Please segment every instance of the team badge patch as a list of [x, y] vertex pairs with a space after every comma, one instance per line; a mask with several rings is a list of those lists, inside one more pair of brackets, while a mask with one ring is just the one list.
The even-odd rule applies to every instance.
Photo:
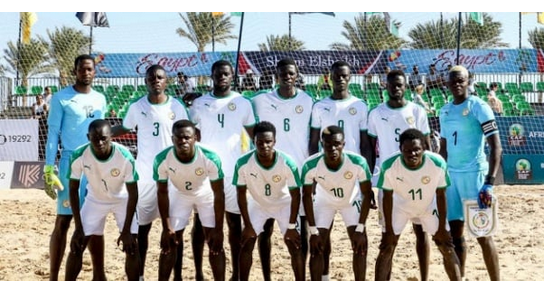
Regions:
[[70, 208], [70, 201], [68, 200], [64, 200], [62, 204], [64, 208], [65, 207], [66, 208]]
[[465, 108], [462, 113], [463, 116], [467, 116], [469, 113], [469, 109], [467, 108]]
[[117, 168], [115, 168], [110, 171], [111, 176], [116, 177], [118, 177], [120, 173], [120, 170]]
[[236, 105], [235, 104], [231, 102], [231, 103], [228, 104], [228, 109], [232, 111], [236, 110]]
[[353, 177], [353, 173], [350, 171], [348, 171], [344, 173], [344, 178], [349, 180], [350, 179]]
[[357, 114], [357, 112], [356, 108], [352, 107], [349, 108], [349, 112], [352, 116], [353, 115]]
[[295, 112], [298, 114], [302, 113], [304, 110], [302, 106], [301, 105], [297, 105], [295, 108]]
[[174, 120], [176, 116], [174, 112], [170, 112], [169, 115], [168, 115], [171, 120]]
[[413, 125], [415, 122], [415, 120], [413, 116], [409, 116], [411, 117], [407, 117], [406, 120], [409, 125]]
[[421, 182], [424, 184], [428, 184], [430, 181], [430, 177], [428, 176], [424, 176], [421, 178]]
[[204, 174], [204, 169], [200, 167], [195, 169], [195, 174], [198, 176], [200, 176]]
[[281, 180], [281, 176], [279, 175], [275, 175], [272, 177], [272, 181], [276, 183], [280, 182]]

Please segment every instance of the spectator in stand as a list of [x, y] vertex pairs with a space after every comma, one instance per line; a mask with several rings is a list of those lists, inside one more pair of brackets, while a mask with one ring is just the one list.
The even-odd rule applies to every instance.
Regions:
[[304, 79], [304, 75], [303, 77], [302, 73], [299, 73], [295, 81], [295, 87], [300, 89], [304, 91], [306, 90]]
[[450, 65], [449, 63], [444, 71], [443, 69], [441, 76], [442, 85], [442, 89], [445, 93], [447, 89], [447, 84], [449, 80], [449, 72], [452, 67], [451, 63]]
[[427, 113], [432, 113], [433, 111], [433, 110], [429, 105], [422, 97], [424, 89], [424, 85], [420, 85], [415, 88], [415, 94], [413, 98], [413, 102], [420, 105], [420, 106], [424, 107]]
[[388, 74], [391, 70], [389, 66], [385, 66], [384, 68], [384, 72], [380, 77], [380, 88], [381, 90], [385, 90], [387, 86], [387, 76]]
[[[477, 87], [475, 79], [475, 77], [474, 73], [469, 73], [469, 81], [468, 90], [470, 95], [473, 95], [478, 96], [478, 94], [476, 91], [476, 87]], [[449, 77], [449, 75], [446, 75], [446, 77]], [[447, 82], [448, 81], [445, 81], [445, 85]]]
[[273, 89], [274, 81], [273, 77], [269, 69], [266, 69], [261, 77], [260, 76], [259, 83], [259, 90], [269, 90]]
[[324, 68], [326, 69], [323, 69], [323, 73], [319, 78], [317, 84], [318, 90], [331, 90], [332, 88], [332, 82], [330, 78], [330, 71], [328, 68]]
[[47, 137], [47, 116], [49, 107], [47, 103], [45, 103], [43, 96], [40, 94], [36, 96], [36, 101], [33, 105], [33, 119], [38, 119], [39, 129], [38, 134], [39, 132], [39, 161], [43, 161], [45, 157], [45, 144]]
[[415, 91], [417, 86], [421, 85], [424, 89], [423, 84], [423, 75], [419, 73], [419, 69], [417, 65], [414, 65], [411, 73], [409, 79], [409, 83], [410, 89], [411, 91]]
[[191, 93], [195, 91], [196, 85], [195, 87], [195, 82], [182, 72], [178, 72], [177, 75], [178, 82], [177, 80], [178, 88], [175, 95], [179, 96], [183, 96], [187, 93], [191, 92]]
[[242, 91], [257, 91], [256, 83], [255, 78], [253, 75], [253, 71], [250, 69], [249, 68], [246, 72], [246, 74], [242, 81]]
[[47, 105], [48, 106], [50, 105], [50, 101], [52, 96], [52, 91], [50, 87], [48, 86], [47, 85], [44, 89], [43, 97], [44, 101]]
[[429, 72], [426, 77], [426, 85], [428, 89], [441, 89], [442, 83], [441, 75], [437, 72], [436, 67], [433, 63], [429, 67]]
[[113, 118], [117, 117], [117, 114], [114, 108], [112, 108], [114, 107], [110, 108], [109, 113], [108, 111], [109, 115], [108, 117]]
[[496, 92], [498, 88], [498, 84], [496, 82], [492, 82], [490, 86], [490, 90], [487, 95], [487, 102], [493, 111], [494, 114], [497, 118], [497, 116], [501, 116], [503, 112], [503, 106], [502, 101], [497, 98], [496, 93]]

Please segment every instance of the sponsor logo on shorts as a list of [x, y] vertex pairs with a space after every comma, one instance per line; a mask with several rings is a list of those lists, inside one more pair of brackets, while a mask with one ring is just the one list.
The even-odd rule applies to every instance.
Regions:
[[201, 167], [199, 167], [195, 169], [195, 174], [198, 176], [200, 176], [204, 174], [204, 169]]
[[275, 175], [272, 177], [272, 181], [276, 183], [280, 182], [282, 178], [281, 177], [280, 175]]
[[302, 113], [304, 111], [303, 106], [299, 105], [298, 104], [295, 108], [295, 112], [298, 114]]
[[353, 178], [353, 173], [350, 171], [348, 171], [344, 173], [344, 178], [347, 179], [348, 179], [348, 180]]
[[116, 177], [118, 177], [120, 174], [120, 170], [117, 168], [113, 168], [110, 172], [111, 176]]
[[68, 208], [70, 208], [70, 204], [69, 200], [64, 200], [62, 203], [63, 207]]
[[431, 180], [429, 176], [424, 176], [421, 178], [421, 182], [424, 184], [428, 184], [430, 181]]
[[236, 106], [235, 104], [231, 102], [231, 103], [228, 104], [228, 108], [229, 110], [234, 111], [236, 110]]
[[357, 114], [357, 112], [356, 108], [352, 107], [349, 108], [349, 112], [352, 116], [353, 115]]

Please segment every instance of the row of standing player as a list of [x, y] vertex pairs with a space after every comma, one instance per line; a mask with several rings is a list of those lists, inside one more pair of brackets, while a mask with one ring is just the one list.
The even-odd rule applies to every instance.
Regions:
[[[331, 68], [333, 76], [333, 95], [313, 105], [313, 100], [295, 88], [293, 83], [299, 73], [293, 60], [282, 60], [277, 67], [279, 82], [279, 89], [269, 94], [257, 96], [254, 100], [257, 115], [260, 120], [268, 120], [284, 130], [278, 130], [278, 147], [284, 151], [294, 150], [290, 153], [297, 161], [297, 155], [309, 155], [318, 151], [319, 131], [329, 125], [338, 125], [345, 129], [346, 149], [359, 153], [367, 158], [371, 168], [374, 164], [373, 145], [380, 139], [380, 155], [388, 155], [382, 152], [382, 145], [392, 138], [380, 138], [379, 132], [371, 130], [373, 122], [368, 122], [368, 130], [370, 138], [367, 137], [366, 106], [363, 102], [350, 96], [347, 91], [350, 75], [350, 68], [347, 63], [337, 62]], [[214, 92], [196, 100], [191, 109], [191, 117], [199, 129], [200, 141], [217, 149], [224, 163], [233, 163], [241, 153], [239, 142], [241, 132], [245, 128], [251, 137], [255, 121], [251, 104], [230, 91], [233, 70], [229, 62], [219, 61], [212, 68], [212, 78], [214, 82]], [[149, 92], [148, 97], [132, 105], [133, 117], [128, 114], [123, 123], [126, 130], [138, 126], [139, 151], [145, 151], [157, 146], [153, 137], [161, 137], [169, 143], [168, 125], [159, 121], [173, 122], [173, 120], [186, 118], [183, 110], [175, 111], [164, 110], [174, 101], [163, 94], [166, 86], [166, 73], [159, 67], [148, 70], [146, 78]], [[391, 97], [387, 104], [379, 107], [393, 111], [382, 119], [386, 122], [398, 112], [406, 112], [409, 116], [396, 118], [405, 122], [399, 128], [389, 128], [392, 133], [397, 135], [408, 127], [417, 127], [415, 112], [402, 96], [405, 85], [405, 76], [401, 73], [391, 75], [391, 80], [400, 80], [400, 85], [391, 83], [389, 91]], [[64, 243], [71, 216], [69, 212], [63, 213], [61, 207], [69, 207], [66, 200], [59, 200], [59, 213], [52, 238], [51, 249], [52, 258], [51, 265], [52, 276], [57, 275], [64, 248], [62, 237], [64, 234]], [[229, 242], [231, 246], [232, 260], [238, 260], [237, 254], [240, 248], [241, 222], [236, 202], [227, 184], [226, 191], [227, 222], [229, 227]], [[79, 72], [81, 62], [89, 62], [84, 58], [75, 64], [76, 83], [72, 89], [71, 97], [78, 97], [77, 93], [91, 93], [90, 85], [94, 76], [94, 68]], [[147, 236], [153, 216], [158, 216], [158, 209], [149, 214], [149, 224], [140, 226], [138, 241], [141, 255], [144, 259], [147, 246]], [[423, 277], [427, 275], [428, 247], [424, 242], [422, 247], [418, 247], [418, 253]], [[90, 102], [82, 108], [85, 118], [75, 118], [78, 122], [91, 120], [99, 117], [92, 114], [100, 105]], [[50, 138], [55, 133], [76, 132], [71, 130], [63, 130], [54, 126], [48, 139], [48, 150], [55, 147], [58, 138]], [[273, 221], [266, 224], [264, 233], [259, 236], [261, 245], [267, 245]], [[148, 122], [147, 135], [143, 129], [148, 114], [161, 112], [163, 117], [155, 122]], [[265, 278], [269, 278], [269, 251], [262, 251], [263, 267]], [[325, 259], [323, 275], [328, 273], [328, 257], [330, 246], [325, 245], [324, 254]], [[140, 165], [149, 167], [150, 160], [145, 161], [139, 156], [136, 162], [137, 169], [140, 173]], [[229, 139], [235, 141], [226, 144], [232, 149], [226, 149], [224, 140], [230, 140], [222, 134], [225, 130], [231, 131]], [[202, 278], [200, 254], [200, 265], [197, 264], [197, 279]], [[238, 275], [236, 262], [233, 266], [233, 276], [236, 280]], [[86, 124], [75, 124], [69, 127], [63, 124], [68, 128], [83, 128]], [[103, 251], [103, 243], [98, 238], [96, 248]], [[458, 71], [454, 73], [463, 73], [460, 84], [462, 89], [464, 83], [464, 72]], [[492, 161], [490, 176], [497, 173]], [[486, 257], [486, 265], [497, 265], [492, 257], [490, 264]], [[307, 138], [310, 134], [309, 145], [299, 141]], [[460, 94], [459, 103], [463, 103], [467, 97]], [[143, 170], [142, 178], [152, 170], [148, 168]], [[454, 235], [454, 242], [462, 239], [462, 235]], [[194, 233], [193, 237], [202, 239], [205, 235]], [[303, 131], [309, 122], [311, 126], [308, 133]], [[152, 145], [145, 145], [145, 139], [153, 140]], [[193, 232], [197, 232], [201, 229], [196, 222]], [[59, 117], [49, 119], [58, 121], [64, 118], [61, 113]], [[71, 152], [65, 143], [63, 152]], [[223, 166], [232, 171], [233, 164]], [[491, 138], [495, 134], [487, 132], [486, 137]], [[59, 96], [59, 111], [63, 111]], [[197, 258], [198, 252], [203, 250], [193, 249]], [[226, 170], [226, 178], [233, 173]], [[229, 195], [234, 203], [229, 206]], [[465, 243], [458, 243], [460, 248], [461, 251]], [[300, 233], [305, 237], [304, 226]], [[65, 170], [61, 162], [61, 174]], [[142, 208], [139, 204], [139, 219]], [[120, 134], [114, 128], [114, 135]], [[144, 194], [147, 189], [140, 187]], [[462, 258], [461, 269], [465, 266]], [[68, 103], [73, 106], [78, 102]], [[259, 99], [263, 100], [259, 107]], [[392, 109], [400, 107], [400, 111]], [[374, 116], [370, 113], [369, 120]], [[91, 253], [93, 244], [91, 239]], [[292, 149], [297, 144], [298, 148]], [[301, 160], [296, 164], [301, 165]], [[500, 142], [498, 148], [500, 154]], [[145, 182], [154, 183], [150, 180]]]

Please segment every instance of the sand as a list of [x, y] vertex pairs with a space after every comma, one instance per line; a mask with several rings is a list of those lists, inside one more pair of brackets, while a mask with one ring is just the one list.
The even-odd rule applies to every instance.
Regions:
[[[49, 240], [55, 218], [55, 203], [41, 190], [29, 189], [0, 190], [0, 220], [0, 280], [45, 280], [49, 278]], [[516, 186], [502, 185], [495, 188], [500, 204], [499, 215], [502, 227], [494, 237], [499, 253], [502, 280], [541, 280], [544, 275], [544, 242], [538, 238], [544, 237], [544, 227], [540, 227], [544, 220], [544, 186]], [[333, 242], [333, 251], [331, 259], [331, 280], [353, 280], [351, 265], [351, 252], [345, 228], [338, 214], [332, 236]], [[392, 280], [419, 280], [419, 272], [415, 250], [414, 236], [410, 226], [403, 233], [395, 254]], [[124, 280], [124, 254], [116, 248], [117, 231], [113, 217], [109, 217], [106, 226], [105, 236], [106, 252], [106, 274], [109, 280]], [[290, 267], [289, 256], [276, 224], [273, 239], [272, 275], [273, 280], [292, 280], [293, 276]], [[489, 280], [479, 246], [474, 238], [468, 238], [468, 250], [466, 276], [469, 280]], [[376, 211], [371, 211], [367, 224], [367, 230], [369, 241], [367, 280], [374, 280], [374, 268], [380, 237]], [[156, 280], [158, 268], [160, 225], [158, 219], [154, 224], [150, 236], [150, 246], [145, 272], [146, 280]], [[432, 243], [430, 273], [430, 280], [448, 280], [442, 265], [442, 258], [436, 247]], [[189, 231], [185, 232], [185, 250], [183, 276], [185, 280], [194, 280], [193, 262], [189, 242]], [[79, 276], [79, 280], [92, 280], [92, 270], [89, 253], [85, 252], [83, 269]], [[255, 249], [253, 267], [251, 273], [251, 280], [262, 280], [260, 262]], [[213, 280], [207, 258], [204, 263], [206, 279]], [[230, 260], [227, 245], [227, 276], [230, 276]], [[61, 268], [60, 279], [64, 280], [65, 259]], [[73, 225], [69, 233], [69, 238], [73, 230]]]

